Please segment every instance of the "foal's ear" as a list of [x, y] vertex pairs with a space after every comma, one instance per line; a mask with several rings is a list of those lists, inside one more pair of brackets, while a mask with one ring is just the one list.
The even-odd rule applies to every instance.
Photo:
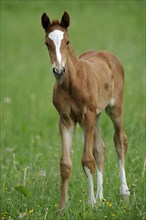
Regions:
[[46, 13], [44, 13], [41, 18], [42, 25], [45, 30], [47, 30], [49, 28], [50, 24], [50, 20], [48, 16], [47, 17]]
[[67, 29], [70, 24], [70, 17], [68, 13], [66, 12], [64, 12], [64, 13], [61, 20], [61, 26]]

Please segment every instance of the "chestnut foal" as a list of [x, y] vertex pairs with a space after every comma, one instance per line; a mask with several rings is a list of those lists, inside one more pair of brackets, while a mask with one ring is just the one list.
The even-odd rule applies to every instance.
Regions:
[[128, 145], [127, 138], [123, 128], [123, 112], [122, 108], [123, 104], [124, 71], [120, 62], [112, 53], [105, 51], [88, 51], [84, 53], [78, 58], [75, 54], [72, 49], [67, 30], [70, 23], [70, 18], [68, 13], [64, 12], [61, 21], [56, 20], [50, 21], [49, 17], [44, 13], [41, 19], [43, 28], [45, 29], [45, 43], [48, 49], [52, 65], [53, 72], [56, 79], [53, 95], [53, 102], [60, 116], [59, 126], [62, 143], [62, 155], [60, 163], [61, 185], [60, 209], [64, 209], [67, 196], [68, 183], [72, 168], [71, 154], [72, 137], [77, 121], [84, 130], [84, 146], [82, 160], [82, 165], [88, 181], [89, 203], [93, 206], [96, 201], [94, 196], [93, 181], [93, 176], [95, 169], [95, 162], [97, 167], [97, 190], [96, 199], [103, 199], [103, 165], [105, 157], [105, 146], [100, 134], [98, 124], [101, 113], [104, 109], [111, 119], [113, 123], [115, 131], [114, 137], [115, 147], [118, 155], [121, 181], [120, 194], [124, 196], [129, 196], [130, 194], [126, 181], [125, 168], [125, 157]]

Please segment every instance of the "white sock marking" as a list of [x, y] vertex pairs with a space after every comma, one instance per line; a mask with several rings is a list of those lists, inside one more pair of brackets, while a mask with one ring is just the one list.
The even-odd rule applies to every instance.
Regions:
[[59, 63], [61, 63], [62, 57], [60, 52], [61, 42], [63, 38], [64, 32], [59, 30], [54, 30], [53, 32], [49, 33], [48, 37], [53, 41], [56, 49], [56, 55]]
[[88, 184], [89, 198], [89, 202], [92, 206], [93, 207], [96, 202], [94, 195], [93, 180], [93, 178], [89, 168], [85, 166], [84, 165], [84, 169], [88, 179]]
[[130, 194], [129, 188], [128, 188], [126, 180], [125, 170], [121, 161], [120, 159], [119, 161], [120, 173], [121, 181], [120, 194], [124, 196], [129, 196]]
[[101, 171], [97, 170], [97, 190], [96, 199], [100, 198], [98, 199], [102, 200], [103, 198], [103, 175]]

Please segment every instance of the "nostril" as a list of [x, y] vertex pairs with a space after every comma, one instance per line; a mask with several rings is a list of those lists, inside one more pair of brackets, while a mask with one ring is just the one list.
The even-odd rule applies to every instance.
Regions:
[[54, 74], [58, 73], [57, 68], [53, 67], [53, 72]]
[[65, 72], [65, 68], [63, 66], [60, 70], [55, 67], [53, 67], [53, 72], [56, 76], [56, 74], [59, 75], [63, 75]]
[[65, 68], [63, 66], [62, 71], [62, 73], [65, 73]]

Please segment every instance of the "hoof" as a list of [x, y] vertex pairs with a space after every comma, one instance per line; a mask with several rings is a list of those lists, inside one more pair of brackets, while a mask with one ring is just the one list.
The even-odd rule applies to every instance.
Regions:
[[96, 202], [95, 198], [90, 199], [88, 201], [88, 205], [92, 207], [93, 208], [95, 206]]
[[129, 197], [130, 195], [130, 191], [128, 187], [129, 186], [125, 186], [125, 185], [121, 187], [120, 190], [120, 195], [123, 197]]
[[96, 200], [100, 201], [100, 203], [103, 199], [103, 193], [99, 193], [99, 191], [96, 195]]

